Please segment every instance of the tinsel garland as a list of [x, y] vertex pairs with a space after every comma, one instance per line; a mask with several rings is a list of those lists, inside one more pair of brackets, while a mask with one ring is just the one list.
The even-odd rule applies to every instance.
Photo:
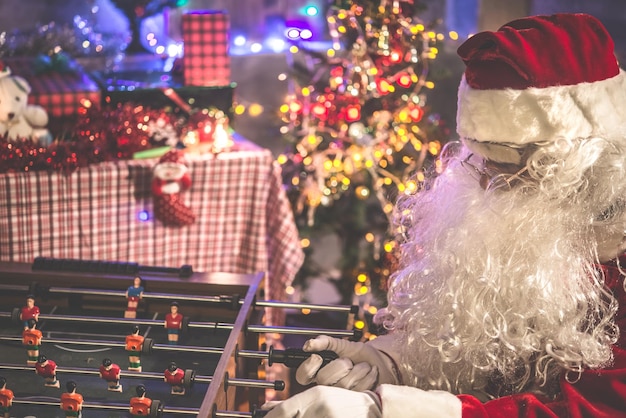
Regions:
[[38, 171], [44, 170], [70, 173], [81, 167], [101, 162], [131, 159], [135, 153], [156, 147], [176, 145], [187, 132], [199, 130], [208, 123], [214, 120], [219, 113], [209, 109], [194, 112], [190, 115], [184, 115], [165, 109], [152, 109], [127, 103], [117, 107], [105, 108], [81, 108], [75, 130], [65, 139], [57, 139], [47, 146], [43, 146], [29, 139], [10, 141], [5, 138], [0, 138], [0, 173]]

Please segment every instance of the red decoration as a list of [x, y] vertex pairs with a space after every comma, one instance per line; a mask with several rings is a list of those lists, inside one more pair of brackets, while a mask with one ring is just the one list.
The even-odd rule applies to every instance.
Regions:
[[127, 103], [116, 107], [86, 108], [79, 112], [77, 123], [73, 126], [74, 130], [67, 138], [54, 140], [48, 147], [44, 147], [30, 140], [22, 139], [10, 143], [6, 138], [0, 137], [0, 173], [49, 170], [71, 172], [79, 168], [101, 162], [132, 158], [135, 153], [166, 144], [160, 136], [164, 134], [154, 126], [171, 126], [177, 138], [181, 138], [186, 131], [198, 131], [199, 137], [206, 127], [215, 122], [211, 112], [194, 112], [186, 119], [178, 114]]
[[360, 105], [351, 105], [346, 108], [346, 121], [349, 122], [353, 122], [359, 120], [361, 117]]
[[312, 113], [318, 118], [321, 120], [325, 120], [326, 119], [328, 110], [326, 106], [322, 103], [315, 103], [311, 108], [311, 113]]
[[380, 78], [376, 80], [376, 84], [377, 90], [380, 94], [385, 95], [389, 93], [389, 90], [390, 84], [387, 80], [383, 78]]
[[419, 122], [422, 118], [424, 114], [424, 110], [420, 107], [418, 106], [414, 106], [416, 107], [411, 108], [409, 112], [409, 117], [415, 122]]
[[412, 84], [411, 76], [409, 74], [405, 73], [401, 73], [397, 79], [397, 82], [401, 87], [406, 88], [410, 87]]

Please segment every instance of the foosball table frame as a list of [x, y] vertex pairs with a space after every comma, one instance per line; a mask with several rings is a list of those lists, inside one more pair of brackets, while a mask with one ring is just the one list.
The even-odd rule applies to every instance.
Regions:
[[[200, 273], [188, 271], [181, 275], [155, 272], [140, 272], [141, 277], [149, 283], [148, 292], [158, 294], [185, 294], [212, 297], [218, 296], [218, 302], [185, 307], [185, 315], [194, 315], [194, 310], [201, 310], [204, 316], [213, 312], [218, 317], [231, 319], [232, 329], [224, 347], [216, 368], [197, 415], [202, 418], [224, 416], [220, 411], [252, 411], [254, 406], [264, 402], [264, 390], [246, 387], [229, 385], [229, 379], [259, 379], [259, 360], [254, 361], [236, 356], [239, 350], [259, 350], [259, 333], [247, 332], [249, 324], [258, 324], [262, 322], [263, 310], [258, 308], [254, 302], [262, 296], [265, 274]], [[68, 271], [58, 271], [33, 268], [32, 264], [0, 262], [0, 283], [3, 287], [0, 297], [1, 306], [11, 306], [15, 301], [16, 293], [24, 295], [26, 290], [30, 293], [33, 286], [47, 289], [62, 288], [87, 288], [106, 291], [126, 289], [135, 274], [102, 272]], [[58, 297], [51, 291], [47, 298], [56, 298], [55, 303], [79, 304], [83, 303], [96, 304], [107, 297], [76, 295]], [[144, 303], [163, 306], [159, 308], [165, 310], [170, 302], [156, 298]], [[251, 414], [242, 414], [239, 416], [254, 416]]]

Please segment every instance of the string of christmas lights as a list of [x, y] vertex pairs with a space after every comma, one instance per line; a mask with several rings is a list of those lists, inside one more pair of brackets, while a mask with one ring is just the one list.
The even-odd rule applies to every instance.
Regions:
[[[344, 298], [359, 299], [367, 312], [375, 313], [377, 308], [373, 306], [372, 289], [384, 293], [388, 276], [394, 265], [397, 246], [391, 220], [393, 205], [399, 193], [414, 193], [418, 191], [426, 170], [439, 171], [437, 157], [447, 136], [447, 129], [437, 114], [429, 114], [427, 95], [436, 85], [428, 79], [429, 64], [438, 54], [437, 44], [446, 38], [415, 17], [416, 7], [413, 1], [382, 0], [377, 6], [372, 1], [335, 1], [328, 11], [327, 19], [332, 45], [326, 52], [313, 51], [295, 43], [290, 49], [291, 83], [288, 96], [280, 110], [284, 125], [281, 132], [293, 143], [293, 148], [278, 157], [299, 223], [301, 233], [305, 238], [313, 227], [322, 228], [327, 221], [342, 240], [342, 276], [338, 284]], [[364, 327], [365, 323], [361, 320], [354, 325]]]

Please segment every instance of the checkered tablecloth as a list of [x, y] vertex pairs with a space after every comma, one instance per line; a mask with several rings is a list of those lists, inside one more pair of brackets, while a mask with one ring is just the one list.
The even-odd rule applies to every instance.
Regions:
[[81, 169], [69, 175], [47, 172], [0, 174], [0, 261], [32, 262], [35, 256], [62, 258], [137, 262], [142, 265], [176, 267], [189, 263], [195, 271], [244, 273], [267, 272], [266, 299], [283, 299], [286, 285], [290, 284], [304, 259], [290, 206], [282, 187], [279, 167], [268, 150], [254, 148], [217, 155], [188, 156], [188, 166], [193, 185], [181, 195], [197, 216], [192, 226], [177, 228], [167, 227], [152, 219], [141, 221], [142, 215], [152, 214], [151, 178], [156, 159], [102, 163]]

